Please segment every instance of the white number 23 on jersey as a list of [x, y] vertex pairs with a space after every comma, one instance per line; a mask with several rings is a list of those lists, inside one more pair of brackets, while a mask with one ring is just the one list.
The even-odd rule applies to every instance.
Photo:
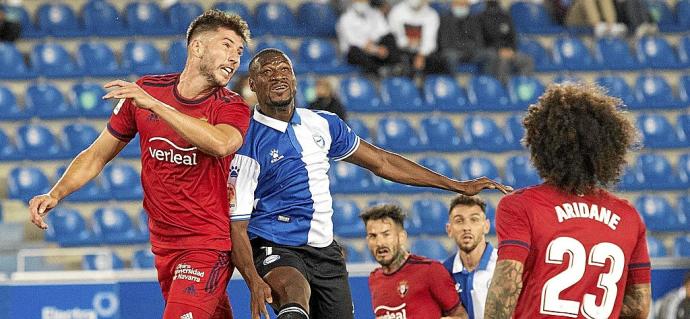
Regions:
[[[544, 314], [576, 318], [581, 310], [584, 317], [592, 319], [609, 318], [613, 309], [618, 291], [617, 284], [621, 277], [625, 267], [625, 257], [621, 248], [613, 243], [603, 242], [592, 247], [588, 255], [582, 243], [572, 237], [560, 237], [552, 240], [547, 249], [546, 263], [553, 264], [562, 264], [566, 253], [570, 255], [568, 268], [547, 281], [542, 289], [540, 313]], [[605, 291], [599, 306], [596, 302], [596, 296], [591, 294], [585, 294], [582, 301], [566, 300], [559, 297], [561, 292], [579, 282], [583, 276], [587, 265], [604, 267], [607, 259], [611, 260], [609, 272], [600, 274], [597, 287]]]

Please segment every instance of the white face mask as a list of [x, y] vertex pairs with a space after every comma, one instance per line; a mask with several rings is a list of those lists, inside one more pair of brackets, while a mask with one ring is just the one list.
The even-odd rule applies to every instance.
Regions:
[[452, 12], [454, 16], [460, 18], [464, 18], [468, 16], [470, 12], [470, 11], [469, 7], [465, 6], [455, 6], [453, 7], [452, 8]]
[[352, 8], [355, 12], [359, 14], [363, 14], [366, 10], [368, 8], [368, 4], [364, 2], [356, 2], [352, 3]]
[[407, 0], [407, 4], [411, 7], [415, 9], [419, 9], [421, 7], [422, 1], [423, 0]]

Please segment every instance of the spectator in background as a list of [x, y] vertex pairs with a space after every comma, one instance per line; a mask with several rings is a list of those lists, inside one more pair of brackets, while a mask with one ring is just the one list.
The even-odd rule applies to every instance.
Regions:
[[479, 64], [482, 70], [486, 70], [487, 57], [491, 56], [491, 52], [486, 52], [481, 28], [475, 17], [470, 15], [470, 0], [452, 0], [451, 5], [451, 11], [441, 15], [440, 20], [440, 25], [438, 33], [438, 44], [439, 50], [445, 61], [451, 70], [455, 70], [460, 63], [468, 63]]
[[308, 109], [315, 110], [324, 110], [338, 115], [342, 120], [346, 120], [347, 114], [344, 106], [336, 95], [330, 82], [325, 78], [320, 78], [316, 83], [316, 99], [308, 105]]
[[20, 35], [21, 27], [19, 23], [12, 21], [8, 20], [6, 16], [5, 8], [0, 7], [0, 41], [5, 42], [12, 42], [18, 39]]
[[256, 96], [249, 86], [249, 79], [248, 75], [242, 75], [234, 84], [231, 89], [234, 92], [240, 94], [250, 108], [254, 109], [253, 108], [258, 102]]
[[489, 60], [487, 69], [488, 73], [497, 78], [505, 84], [512, 74], [527, 74], [531, 72], [533, 68], [533, 62], [530, 57], [522, 53], [516, 52], [516, 31], [510, 15], [500, 7], [500, 4], [495, 0], [488, 0], [486, 3], [486, 9], [477, 16], [482, 32], [486, 47], [490, 49], [491, 53], [488, 57]]
[[658, 27], [653, 19], [651, 14], [644, 0], [615, 0], [614, 3], [619, 22], [625, 24], [630, 32], [634, 31], [635, 35], [639, 37], [650, 34], [654, 34], [658, 31]]
[[623, 24], [618, 23], [616, 11], [613, 0], [551, 0], [546, 3], [551, 6], [551, 12], [554, 19], [561, 24], [571, 27], [592, 27], [597, 37], [609, 35], [620, 36], [626, 33], [627, 29]]
[[437, 12], [428, 5], [428, 0], [404, 0], [393, 6], [388, 16], [390, 26], [398, 45], [404, 53], [404, 59], [411, 67], [410, 74], [421, 73], [444, 73], [448, 72], [447, 67], [441, 55], [437, 50], [437, 39], [440, 22], [440, 18]]
[[654, 318], [659, 319], [690, 319], [690, 271], [685, 274], [683, 282], [683, 286], [670, 291], [657, 301], [655, 301], [654, 312]]
[[340, 49], [347, 57], [348, 63], [362, 67], [365, 73], [388, 75], [395, 64], [400, 62], [400, 53], [383, 12], [371, 6], [368, 0], [354, 0], [350, 7], [339, 19], [336, 26]]

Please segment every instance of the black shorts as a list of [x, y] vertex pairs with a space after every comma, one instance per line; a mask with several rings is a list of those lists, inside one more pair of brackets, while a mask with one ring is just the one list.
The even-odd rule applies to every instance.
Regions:
[[284, 246], [260, 238], [256, 238], [251, 240], [255, 264], [258, 274], [263, 277], [274, 268], [283, 266], [296, 268], [309, 283], [311, 288], [310, 313], [310, 318], [331, 318], [346, 319], [353, 318], [353, 307], [348, 277], [343, 251], [340, 245], [335, 241], [327, 247], [319, 248], [308, 246]]

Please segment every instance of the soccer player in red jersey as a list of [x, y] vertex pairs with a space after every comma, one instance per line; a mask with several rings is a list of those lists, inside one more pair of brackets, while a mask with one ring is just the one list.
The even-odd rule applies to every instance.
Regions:
[[441, 263], [424, 257], [411, 254], [405, 250], [403, 246], [407, 240], [407, 235], [403, 226], [405, 215], [399, 207], [392, 205], [383, 205], [366, 210], [361, 216], [366, 226], [366, 236], [368, 247], [376, 260], [382, 266], [372, 272], [369, 278], [369, 286], [372, 297], [372, 305], [377, 319], [438, 319], [467, 318], [467, 314], [456, 291], [454, 281]]
[[141, 144], [141, 180], [144, 191], [143, 205], [149, 216], [148, 224], [158, 277], [166, 304], [163, 318], [231, 318], [232, 314], [226, 291], [232, 268], [230, 261], [231, 240], [227, 184], [230, 163], [236, 150], [242, 145], [249, 121], [249, 108], [237, 93], [229, 91], [225, 87], [239, 66], [241, 54], [250, 35], [247, 24], [238, 16], [211, 9], [195, 19], [187, 30], [187, 61], [182, 73], [157, 76], [144, 76], [134, 83], [118, 80], [107, 83], [104, 87], [112, 90], [103, 99], [120, 99], [114, 110], [107, 127], [92, 145], [78, 155], [58, 182], [48, 193], [34, 197], [30, 202], [31, 221], [43, 230], [48, 227], [42, 218], [62, 199], [94, 178], [138, 132]]
[[606, 191], [606, 187], [617, 180], [623, 169], [627, 150], [635, 144], [636, 129], [619, 108], [623, 103], [618, 99], [607, 96], [598, 86], [581, 84], [551, 85], [535, 105], [531, 105], [523, 122], [526, 129], [525, 141], [533, 163], [545, 183], [518, 190], [502, 198], [497, 207], [496, 225], [498, 238], [498, 260], [486, 302], [485, 318], [647, 318], [651, 301], [650, 286], [650, 262], [646, 243], [645, 226], [639, 214], [631, 204]]

